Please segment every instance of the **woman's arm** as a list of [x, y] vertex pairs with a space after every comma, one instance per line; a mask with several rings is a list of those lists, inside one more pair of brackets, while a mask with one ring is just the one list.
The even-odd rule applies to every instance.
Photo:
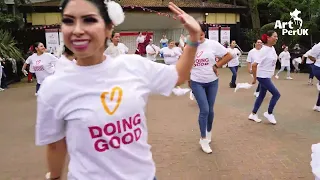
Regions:
[[255, 84], [256, 83], [257, 75], [256, 77], [257, 73], [257, 65], [259, 65], [255, 62], [253, 63], [252, 64], [252, 68], [253, 80], [252, 84]]
[[60, 177], [62, 174], [64, 166], [66, 154], [67, 154], [67, 151], [65, 138], [62, 139], [56, 142], [47, 145], [47, 149], [46, 153], [47, 157], [48, 170], [50, 173], [50, 178], [54, 179]]
[[223, 56], [216, 64], [217, 67], [220, 68], [224, 65], [226, 64], [233, 58], [230, 52], [229, 52]]

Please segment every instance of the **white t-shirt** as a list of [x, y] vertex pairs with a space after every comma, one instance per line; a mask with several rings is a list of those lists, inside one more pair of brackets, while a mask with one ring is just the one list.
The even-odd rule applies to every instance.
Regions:
[[40, 84], [42, 83], [45, 78], [54, 73], [55, 69], [55, 65], [58, 59], [53, 55], [49, 53], [43, 53], [43, 54], [39, 56], [35, 53], [30, 56], [29, 56], [25, 62], [25, 63], [30, 65], [30, 72], [34, 72], [37, 78], [37, 83]]
[[310, 50], [306, 52], [303, 56], [306, 57], [306, 64], [313, 64], [314, 62], [310, 60], [311, 59], [307, 57], [310, 55], [311, 49]]
[[222, 57], [227, 54], [227, 49], [218, 42], [214, 40], [205, 39], [205, 41], [198, 46], [194, 65], [191, 71], [191, 80], [194, 81], [201, 83], [206, 83], [214, 81], [218, 79], [216, 75], [213, 70], [213, 67], [216, 63], [216, 57]]
[[228, 67], [232, 67], [239, 66], [239, 58], [241, 55], [241, 51], [240, 53], [239, 49], [235, 48], [229, 48], [231, 47], [227, 48], [227, 51], [231, 53], [229, 54], [231, 54], [233, 58], [228, 62]]
[[289, 52], [287, 50], [286, 52], [284, 51], [279, 54], [279, 58], [281, 63], [281, 66], [290, 66], [290, 59], [291, 57]]
[[146, 36], [140, 35], [142, 36], [138, 36], [136, 40], [136, 42], [137, 44], [142, 43], [145, 41]]
[[257, 57], [257, 56], [259, 52], [259, 50], [255, 48], [254, 48], [250, 50], [248, 54], [246, 62], [247, 61], [249, 63], [251, 63], [251, 71], [252, 69], [252, 64]]
[[319, 43], [315, 45], [314, 45], [311, 50], [309, 55], [315, 58], [316, 60], [317, 61], [313, 64], [316, 66], [320, 67], [320, 43]]
[[264, 78], [271, 78], [274, 74], [276, 66], [277, 58], [278, 57], [275, 50], [273, 46], [271, 47], [263, 45], [263, 46], [257, 54], [258, 55], [254, 62], [258, 63], [257, 72], [257, 77]]
[[55, 73], [59, 71], [66, 71], [64, 70], [72, 68], [72, 64], [75, 64], [76, 62], [76, 60], [72, 60], [72, 61], [67, 58], [66, 57], [65, 55], [61, 55], [61, 56], [56, 63], [55, 68]]
[[104, 54], [106, 55], [110, 55], [112, 57], [116, 57], [122, 54], [127, 54], [129, 50], [127, 46], [122, 43], [118, 43], [118, 44], [116, 47], [112, 42], [106, 50], [105, 50]]
[[147, 57], [146, 55], [147, 59], [154, 61], [156, 61], [156, 56], [157, 56], [156, 54], [150, 55], [148, 54], [151, 53], [155, 53], [160, 51], [160, 48], [157, 46], [153, 44], [152, 45], [148, 44], [150, 45], [147, 45], [146, 49]]
[[138, 55], [121, 55], [113, 59], [109, 56], [106, 60], [99, 64], [91, 66], [79, 66], [73, 63], [73, 69], [65, 72], [52, 75], [45, 80], [38, 94], [37, 102], [36, 145], [46, 145], [60, 140], [65, 137], [70, 158], [68, 180], [100, 180], [104, 179], [113, 180], [153, 180], [155, 173], [155, 167], [150, 150], [151, 146], [147, 143], [148, 137], [146, 118], [144, 110], [150, 93], [161, 94], [166, 96], [170, 95], [178, 79], [176, 67], [150, 61]]
[[172, 65], [172, 64], [176, 64], [178, 60], [181, 55], [181, 53], [175, 48], [170, 49], [169, 47], [165, 47], [161, 49], [160, 52], [161, 53], [163, 54], [165, 64]]
[[181, 47], [174, 47], [174, 49], [176, 49], [181, 55], [183, 53], [183, 49], [182, 51]]

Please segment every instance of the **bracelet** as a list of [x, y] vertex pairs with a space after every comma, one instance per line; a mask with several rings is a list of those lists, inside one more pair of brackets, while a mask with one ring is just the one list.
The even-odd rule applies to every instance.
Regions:
[[192, 42], [188, 39], [186, 42], [186, 44], [192, 47], [198, 47], [199, 46], [199, 42]]

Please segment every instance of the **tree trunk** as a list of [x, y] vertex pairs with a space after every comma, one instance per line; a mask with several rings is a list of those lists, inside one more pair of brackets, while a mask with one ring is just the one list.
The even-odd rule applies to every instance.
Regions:
[[248, 0], [248, 4], [250, 11], [252, 23], [253, 29], [259, 29], [261, 25], [260, 24], [260, 20], [259, 13], [257, 5], [257, 0]]

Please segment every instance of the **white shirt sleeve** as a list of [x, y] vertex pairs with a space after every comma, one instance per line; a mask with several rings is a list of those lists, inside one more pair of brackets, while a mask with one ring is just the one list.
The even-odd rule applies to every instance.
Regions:
[[149, 86], [151, 93], [156, 94], [160, 94], [165, 96], [169, 96], [170, 95], [178, 80], [178, 75], [177, 70], [175, 65], [167, 65], [150, 61], [145, 61], [147, 65], [147, 72], [146, 77], [148, 78], [149, 82]]
[[45, 103], [43, 99], [41, 99], [41, 92], [39, 89], [39, 95], [37, 99], [37, 110], [36, 131], [36, 145], [40, 146], [50, 144], [58, 141], [64, 138], [65, 136], [65, 124], [64, 120], [56, 116], [55, 108], [52, 107], [46, 103]]
[[25, 62], [27, 64], [31, 64], [32, 59], [31, 56], [33, 55], [29, 56]]
[[213, 40], [210, 41], [214, 42], [212, 44], [213, 47], [211, 48], [215, 49], [215, 54], [216, 56], [221, 58], [221, 57], [225, 56], [228, 52], [226, 48], [218, 42]]
[[251, 58], [252, 54], [252, 50], [250, 51], [249, 52], [247, 58], [247, 60], [245, 60], [249, 63], [252, 63], [252, 56]]
[[256, 58], [254, 60], [255, 63], [260, 64], [265, 58], [266, 60], [266, 53], [265, 53], [263, 48], [257, 52], [255, 56]]
[[313, 46], [310, 52], [309, 56], [313, 57], [317, 59], [320, 54], [320, 43], [318, 43], [318, 44]]

